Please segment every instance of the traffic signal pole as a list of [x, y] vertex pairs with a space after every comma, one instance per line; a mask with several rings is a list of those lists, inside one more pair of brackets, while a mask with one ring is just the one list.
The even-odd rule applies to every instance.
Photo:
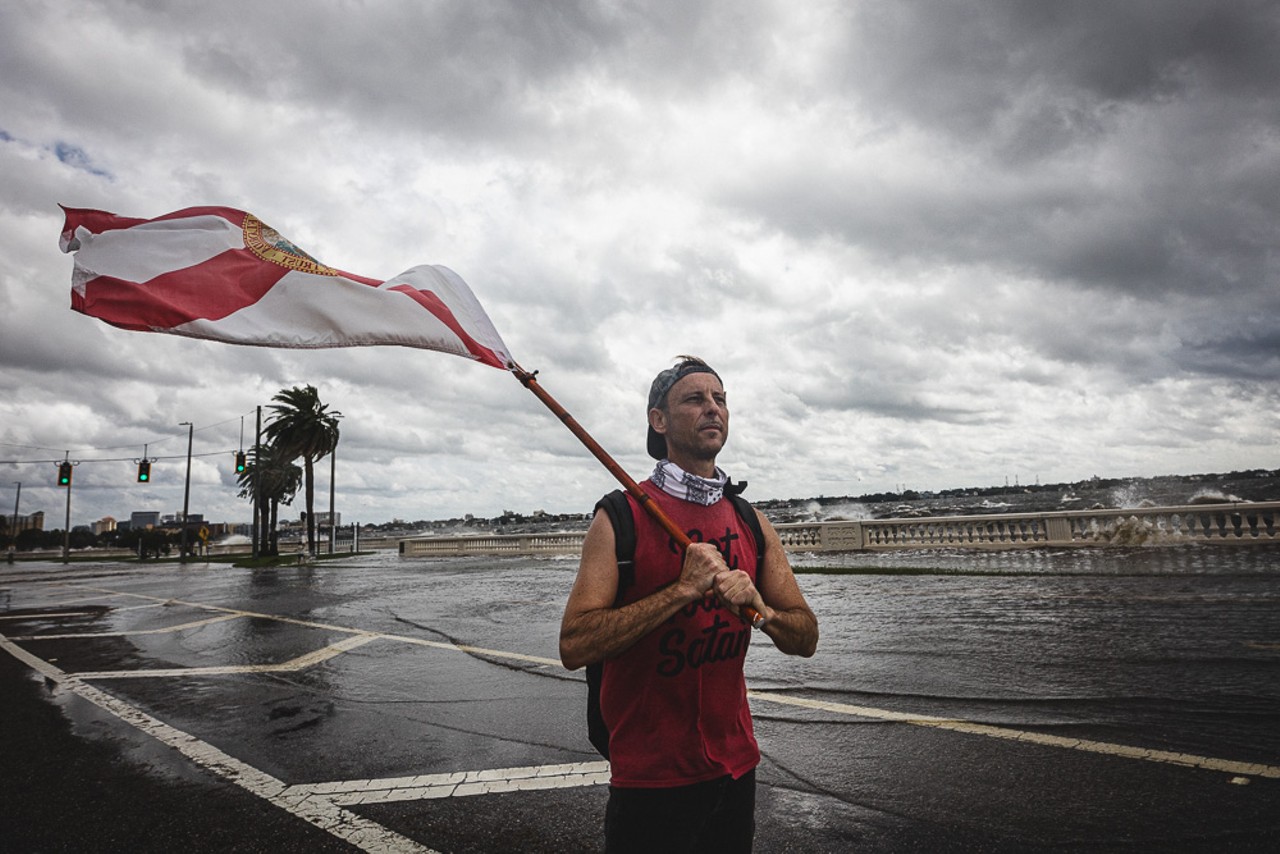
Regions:
[[[70, 526], [71, 504], [72, 478], [68, 475], [66, 478], [66, 509], [64, 527], [63, 550], [63, 563], [69, 563], [70, 544], [69, 542]], [[64, 460], [60, 467], [60, 480], [62, 471], [70, 471], [69, 451], [66, 450]]]
[[259, 544], [260, 528], [259, 516], [261, 499], [259, 483], [262, 462], [261, 443], [261, 405], [256, 407], [255, 442], [254, 446], [255, 456], [255, 467], [251, 477], [252, 489], [252, 503], [253, 509], [251, 529], [252, 545], [252, 557], [257, 558], [263, 554]]

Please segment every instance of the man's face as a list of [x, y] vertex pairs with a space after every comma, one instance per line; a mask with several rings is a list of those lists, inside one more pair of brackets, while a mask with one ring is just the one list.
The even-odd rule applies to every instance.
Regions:
[[692, 463], [713, 463], [728, 438], [729, 413], [723, 388], [715, 374], [700, 372], [683, 377], [668, 392], [665, 409], [654, 408], [649, 414], [651, 426], [666, 439], [669, 459], [688, 471], [694, 471]]

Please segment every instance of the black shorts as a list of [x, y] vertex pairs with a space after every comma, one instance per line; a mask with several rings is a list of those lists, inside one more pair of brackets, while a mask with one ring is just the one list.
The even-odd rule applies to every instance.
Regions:
[[736, 780], [728, 776], [693, 785], [663, 789], [611, 788], [605, 819], [606, 853], [619, 854], [630, 852], [697, 852], [701, 854], [738, 854], [751, 851], [754, 837], [755, 773], [754, 769]]

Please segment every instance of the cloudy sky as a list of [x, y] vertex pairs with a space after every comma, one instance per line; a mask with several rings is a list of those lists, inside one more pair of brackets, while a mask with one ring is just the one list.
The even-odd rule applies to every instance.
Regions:
[[[511, 374], [444, 354], [394, 347], [325, 351], [268, 350], [120, 330], [68, 310], [72, 259], [58, 250], [62, 203], [144, 218], [199, 204], [248, 209], [325, 264], [380, 279], [421, 263], [446, 264], [469, 282], [513, 353], [635, 477], [646, 476], [644, 401], [650, 379], [681, 352], [705, 356], [724, 376], [733, 414], [723, 466], [761, 499], [1216, 471], [1280, 466], [1280, 8], [1273, 2], [947, 2], [774, 0], [567, 2], [340, 2], [17, 0], [0, 6], [0, 493], [61, 528], [64, 504], [51, 461], [69, 452], [77, 466], [71, 522], [181, 508], [188, 428], [194, 424], [191, 509], [215, 521], [249, 519], [248, 503], [235, 498], [232, 450], [252, 442], [255, 409], [282, 388], [311, 383], [343, 417], [336, 502], [346, 521], [378, 522], [535, 511], [582, 512], [613, 485], [608, 474]], [[158, 460], [149, 486], [133, 482], [143, 449]]]

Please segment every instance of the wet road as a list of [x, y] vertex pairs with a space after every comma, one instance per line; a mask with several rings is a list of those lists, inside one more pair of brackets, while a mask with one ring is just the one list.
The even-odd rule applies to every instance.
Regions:
[[[575, 562], [544, 559], [406, 560], [382, 553], [314, 566], [251, 572], [218, 565], [22, 564], [0, 569], [0, 643], [31, 690], [13, 694], [12, 703], [53, 703], [87, 751], [109, 744], [121, 768], [183, 793], [189, 784], [236, 797], [234, 808], [192, 810], [195, 849], [256, 850], [242, 842], [215, 843], [220, 825], [264, 823], [262, 850], [598, 851], [608, 772], [585, 740], [582, 675], [565, 672], [556, 661], [556, 631]], [[1270, 553], [1254, 552], [1238, 566], [1214, 562], [1128, 572], [1040, 569], [1032, 576], [801, 576], [824, 630], [817, 657], [799, 662], [757, 643], [748, 656], [748, 681], [762, 749], [757, 836], [758, 851], [1273, 851], [1280, 836], [1280, 569]], [[53, 850], [87, 850], [67, 829], [33, 830], [10, 802], [11, 831]], [[97, 850], [164, 850], [159, 838], [134, 834]], [[46, 781], [25, 759], [4, 776]], [[11, 731], [37, 711], [25, 707], [5, 725]], [[49, 823], [48, 812], [32, 809], [27, 819]]]

